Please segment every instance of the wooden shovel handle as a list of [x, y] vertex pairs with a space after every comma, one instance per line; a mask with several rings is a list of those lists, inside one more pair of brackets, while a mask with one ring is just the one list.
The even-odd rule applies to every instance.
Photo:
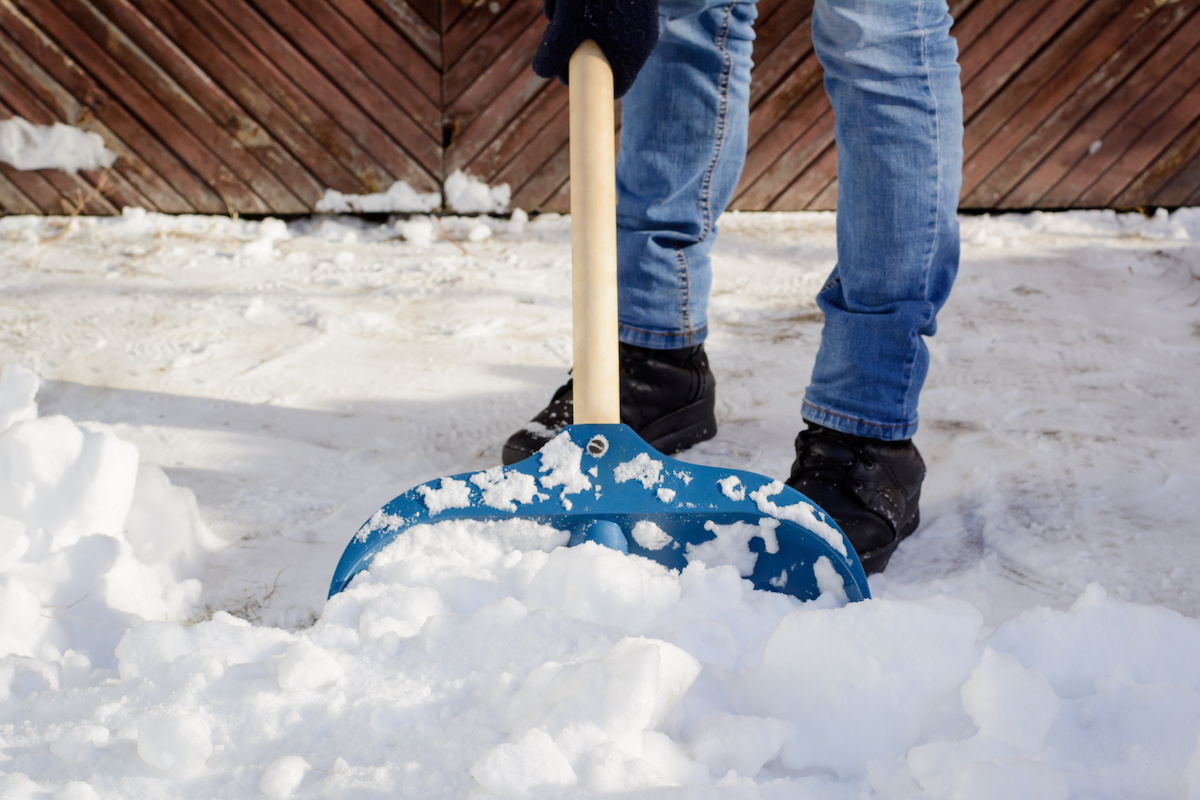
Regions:
[[574, 370], [573, 374], [574, 420], [576, 424], [620, 423], [617, 327], [617, 279], [614, 92], [612, 70], [597, 44], [589, 39], [576, 50], [569, 63], [570, 162]]

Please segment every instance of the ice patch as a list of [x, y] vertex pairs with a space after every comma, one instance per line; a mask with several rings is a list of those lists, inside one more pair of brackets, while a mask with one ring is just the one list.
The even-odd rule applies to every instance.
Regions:
[[743, 578], [753, 574], [758, 555], [749, 549], [749, 543], [754, 538], [762, 538], [767, 553], [778, 553], [779, 547], [776, 531], [779, 520], [762, 518], [755, 524], [738, 521], [723, 526], [708, 520], [703, 527], [715, 535], [713, 539], [699, 544], [688, 543], [684, 554], [689, 562], [698, 561], [710, 567], [726, 565], [735, 567]]
[[319, 213], [426, 213], [437, 209], [442, 203], [442, 196], [439, 192], [423, 193], [416, 191], [405, 181], [396, 181], [386, 192], [370, 194], [347, 194], [328, 188], [315, 208]]
[[35, 125], [20, 116], [0, 121], [0, 160], [20, 170], [59, 169], [73, 174], [81, 170], [95, 170], [112, 166], [118, 156], [108, 149], [101, 135], [61, 123], [55, 123], [49, 126]]

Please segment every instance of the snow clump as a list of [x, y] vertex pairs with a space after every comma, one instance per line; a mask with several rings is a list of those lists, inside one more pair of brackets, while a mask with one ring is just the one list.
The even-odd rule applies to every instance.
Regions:
[[112, 666], [117, 642], [129, 627], [147, 619], [185, 620], [199, 612], [200, 573], [207, 555], [220, 544], [200, 518], [193, 493], [172, 485], [160, 469], [140, 462], [137, 447], [118, 438], [109, 427], [92, 423], [76, 423], [63, 416], [38, 417], [35, 396], [40, 380], [18, 366], [7, 366], [0, 375], [0, 533], [0, 656], [0, 698], [14, 691], [3, 679], [25, 658], [72, 664], [72, 670]]
[[409, 212], [426, 213], [437, 209], [442, 203], [442, 195], [438, 192], [423, 193], [417, 191], [404, 181], [396, 181], [386, 192], [369, 194], [349, 194], [331, 189], [327, 189], [315, 209], [321, 213], [405, 213]]
[[448, 209], [460, 213], [481, 213], [486, 214], [507, 212], [511, 199], [511, 190], [508, 184], [502, 184], [496, 187], [491, 187], [474, 177], [468, 175], [460, 170], [456, 170], [445, 181], [445, 204]]
[[72, 174], [82, 170], [94, 170], [110, 167], [118, 156], [107, 148], [101, 135], [61, 123], [55, 123], [49, 126], [35, 125], [20, 116], [0, 121], [0, 161], [20, 170], [58, 169]]

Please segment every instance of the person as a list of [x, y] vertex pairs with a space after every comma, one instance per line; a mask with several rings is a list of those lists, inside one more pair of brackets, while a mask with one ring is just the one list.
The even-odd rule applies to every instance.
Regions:
[[[835, 116], [838, 182], [836, 266], [816, 299], [824, 317], [821, 342], [800, 412], [807, 426], [795, 440], [796, 458], [786, 482], [825, 509], [843, 528], [868, 573], [882, 571], [899, 543], [917, 528], [924, 463], [912, 440], [918, 424], [918, 400], [930, 361], [924, 338], [935, 334], [937, 313], [949, 295], [959, 261], [957, 206], [962, 167], [962, 105], [956, 44], [949, 31], [952, 21], [945, 0], [814, 0], [811, 37]], [[653, 447], [668, 455], [715, 436], [715, 380], [704, 351], [710, 263], [718, 218], [732, 197], [745, 159], [755, 3], [744, 0], [545, 0], [548, 25], [532, 65], [539, 75], [567, 80], [567, 60], [581, 41], [594, 39], [613, 66], [616, 94], [623, 95], [621, 141], [617, 164], [618, 263], [621, 417]], [[502, 456], [506, 465], [530, 456], [571, 420], [571, 382], [557, 390], [547, 407], [507, 441]]]

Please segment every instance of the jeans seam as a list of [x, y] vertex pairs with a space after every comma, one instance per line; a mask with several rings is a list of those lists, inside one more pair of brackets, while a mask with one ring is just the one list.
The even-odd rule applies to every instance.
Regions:
[[[940, 178], [942, 170], [942, 142], [940, 112], [937, 94], [934, 83], [928, 50], [928, 33], [923, 23], [925, 0], [918, 0], [917, 4], [916, 23], [921, 32], [920, 52], [925, 74], [926, 87], [933, 105], [933, 131], [935, 175], [935, 195], [933, 207], [932, 234], [929, 238], [929, 248], [921, 278], [921, 295], [927, 298], [929, 276], [933, 267], [933, 262], [937, 252], [940, 233], [938, 222], [940, 218], [942, 203], [942, 190]], [[916, 360], [916, 350], [920, 349], [919, 333], [914, 332], [914, 337], [918, 337], [914, 348], [910, 349], [910, 356], [906, 365], [907, 376], [904, 403], [905, 408], [911, 407], [911, 397], [913, 389], [912, 371]]]
[[725, 46], [731, 24], [733, 2], [725, 5], [722, 26], [714, 43], [721, 54], [723, 65], [719, 93], [719, 110], [717, 116], [717, 124], [712, 155], [700, 191], [700, 211], [704, 221], [698, 238], [701, 242], [708, 237], [713, 226], [713, 217], [711, 205], [711, 192], [712, 178], [723, 149], [729, 110], [729, 92], [733, 62], [733, 58]]
[[690, 274], [686, 256], [683, 249], [675, 250], [676, 254], [677, 273], [680, 287], [680, 310], [681, 329], [686, 330], [691, 330], [690, 307]]

